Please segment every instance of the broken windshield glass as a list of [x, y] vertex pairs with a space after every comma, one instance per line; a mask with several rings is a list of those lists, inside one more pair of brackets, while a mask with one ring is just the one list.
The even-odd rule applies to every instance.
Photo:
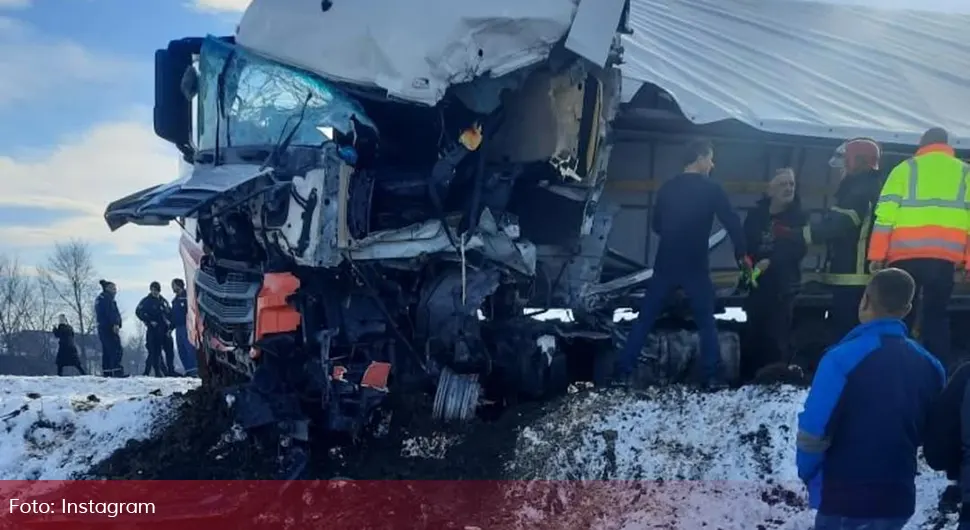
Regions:
[[262, 58], [237, 46], [210, 37], [203, 43], [200, 60], [200, 83], [198, 117], [200, 151], [221, 147], [262, 146], [278, 145], [296, 127], [290, 145], [316, 146], [327, 142], [334, 129], [347, 135], [354, 131], [353, 117], [360, 124], [376, 129], [359, 104], [326, 81], [309, 73]]

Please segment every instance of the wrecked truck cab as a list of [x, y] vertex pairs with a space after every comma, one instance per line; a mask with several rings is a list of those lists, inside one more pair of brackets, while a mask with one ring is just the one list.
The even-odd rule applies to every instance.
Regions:
[[[185, 230], [180, 249], [190, 275], [190, 326], [208, 382], [227, 374], [246, 382], [235, 401], [245, 426], [277, 425], [291, 437], [305, 437], [307, 421], [356, 437], [370, 424], [389, 388], [432, 388], [436, 393], [432, 413], [439, 419], [469, 419], [481, 404], [540, 398], [564, 391], [571, 379], [613, 349], [612, 313], [593, 314], [609, 302], [611, 289], [589, 290], [599, 279], [615, 208], [601, 200], [611, 146], [609, 130], [620, 100], [619, 41], [626, 1], [554, 0], [480, 3], [425, 0], [414, 6], [385, 1], [331, 2], [328, 8], [307, 0], [254, 0], [232, 38], [181, 39], [157, 56], [156, 133], [178, 147], [191, 170], [182, 178], [114, 202], [105, 213], [110, 227], [179, 221]], [[572, 324], [529, 319], [525, 307], [573, 307], [589, 316]], [[638, 285], [637, 276], [617, 289]]]

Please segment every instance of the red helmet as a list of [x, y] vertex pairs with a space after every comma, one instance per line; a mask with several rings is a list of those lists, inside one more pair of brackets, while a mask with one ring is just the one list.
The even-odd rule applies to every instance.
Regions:
[[847, 174], [855, 173], [861, 170], [869, 169], [878, 170], [881, 156], [881, 148], [877, 142], [868, 138], [857, 138], [846, 141], [837, 148], [833, 156], [830, 160], [830, 166], [844, 168]]

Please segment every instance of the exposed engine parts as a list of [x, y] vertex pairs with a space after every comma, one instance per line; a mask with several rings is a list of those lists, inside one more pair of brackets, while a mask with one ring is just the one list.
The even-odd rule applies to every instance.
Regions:
[[[190, 324], [200, 351], [207, 379], [225, 385], [241, 383], [232, 393], [239, 421], [247, 429], [274, 429], [290, 448], [309, 438], [312, 425], [358, 440], [382, 421], [380, 408], [389, 392], [434, 392], [433, 417], [446, 421], [471, 419], [483, 404], [538, 399], [564, 392], [571, 381], [607, 374], [618, 331], [611, 314], [618, 299], [650, 277], [639, 269], [601, 284], [606, 244], [617, 208], [601, 198], [611, 149], [610, 126], [619, 106], [618, 38], [603, 40], [611, 58], [603, 65], [554, 44], [564, 38], [575, 12], [574, 0], [520, 7], [548, 19], [526, 50], [542, 54], [522, 63], [522, 48], [504, 52], [515, 65], [504, 74], [480, 72], [432, 97], [414, 95], [408, 103], [360, 83], [330, 80], [326, 75], [267, 57], [300, 52], [259, 53], [229, 38], [181, 39], [158, 53], [157, 133], [180, 147], [191, 171], [187, 178], [121, 199], [109, 206], [105, 217], [113, 230], [126, 223], [155, 224], [177, 219], [185, 228], [180, 251], [195, 280], [189, 284]], [[270, 2], [255, 1], [242, 25], [249, 43], [262, 42], [255, 16], [292, 16]], [[526, 309], [571, 308], [578, 318], [571, 322], [535, 320]], [[504, 10], [493, 28], [475, 33], [484, 42], [508, 45]], [[298, 475], [306, 455], [293, 449], [283, 475]], [[625, 24], [603, 26], [610, 37]], [[482, 61], [498, 60], [479, 48]], [[563, 34], [544, 35], [559, 24]]]

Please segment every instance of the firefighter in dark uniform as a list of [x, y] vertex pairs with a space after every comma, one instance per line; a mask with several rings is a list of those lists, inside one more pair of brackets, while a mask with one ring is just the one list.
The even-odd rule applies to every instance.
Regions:
[[873, 222], [874, 209], [879, 197], [883, 181], [879, 168], [881, 148], [875, 141], [867, 138], [856, 138], [843, 143], [829, 162], [832, 167], [841, 167], [843, 177], [834, 196], [834, 205], [825, 213], [820, 221], [805, 226], [803, 236], [807, 244], [824, 244], [826, 248], [825, 266], [821, 280], [830, 288], [832, 299], [829, 314], [829, 324], [836, 340], [840, 340], [858, 324], [858, 307], [869, 279], [869, 269], [867, 253]]
[[[156, 376], [173, 376], [174, 351], [171, 333], [173, 329], [171, 315], [171, 308], [167, 300], [162, 296], [159, 282], [151, 282], [150, 287], [150, 293], [140, 301], [136, 309], [136, 317], [146, 325], [146, 347], [148, 355], [143, 376], [148, 376], [151, 370], [155, 371]], [[165, 362], [162, 361], [162, 353], [163, 349], [165, 353]]]
[[100, 280], [102, 291], [97, 297], [95, 303], [95, 313], [97, 324], [97, 333], [102, 346], [102, 375], [109, 377], [126, 377], [121, 365], [123, 354], [123, 350], [120, 337], [120, 330], [122, 326], [122, 318], [115, 299], [117, 291], [116, 285], [112, 282], [104, 280]]

